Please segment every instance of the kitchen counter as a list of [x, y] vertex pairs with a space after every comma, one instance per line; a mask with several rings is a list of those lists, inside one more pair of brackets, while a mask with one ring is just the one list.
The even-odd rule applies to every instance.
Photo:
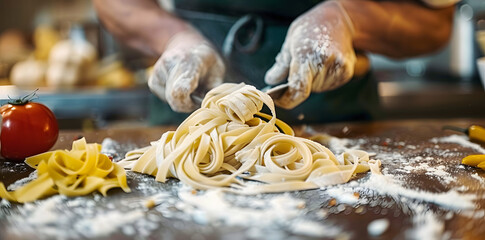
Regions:
[[[61, 219], [74, 222], [68, 224], [53, 220], [46, 224], [29, 221], [30, 216], [46, 206], [50, 198], [29, 205], [0, 204], [0, 239], [66, 238], [123, 239], [135, 238], [140, 239], [241, 239], [249, 238], [300, 239], [328, 238], [351, 239], [438, 239], [445, 238], [482, 239], [485, 233], [485, 171], [460, 164], [462, 158], [470, 154], [485, 153], [485, 143], [474, 143], [457, 133], [440, 129], [445, 125], [464, 127], [474, 124], [485, 126], [485, 119], [425, 120], [427, 119], [353, 123], [337, 123], [324, 125], [295, 127], [297, 135], [308, 137], [320, 133], [326, 133], [336, 137], [328, 143], [331, 150], [338, 153], [347, 148], [357, 148], [375, 154], [372, 158], [381, 160], [383, 174], [389, 177], [391, 186], [372, 185], [369, 173], [359, 174], [346, 184], [313, 190], [289, 193], [291, 197], [305, 201], [304, 208], [286, 223], [278, 222], [272, 227], [256, 226], [216, 221], [200, 221], [200, 214], [210, 214], [203, 211], [194, 214], [173, 201], [180, 192], [180, 185], [177, 180], [170, 180], [167, 184], [155, 182], [152, 177], [136, 173], [128, 173], [128, 181], [133, 193], [125, 193], [118, 189], [110, 191], [106, 199], [97, 194], [73, 199], [62, 198], [56, 208], [63, 211], [60, 216], [74, 216]], [[175, 127], [140, 127], [125, 129], [107, 129], [89, 132], [73, 131], [61, 131], [59, 139], [53, 149], [69, 149], [73, 139], [83, 136], [90, 142], [105, 143], [106, 151], [117, 160], [128, 150], [148, 145], [150, 141], [157, 140], [162, 133]], [[76, 219], [83, 218], [82, 214], [90, 215], [104, 211], [122, 211], [127, 217], [129, 212], [143, 207], [138, 203], [161, 192], [168, 193], [165, 204], [149, 210], [144, 209], [144, 216], [102, 235], [88, 234], [89, 229], [83, 231]], [[31, 170], [23, 164], [4, 163], [0, 164], [0, 180], [7, 185], [28, 176]], [[320, 224], [327, 230], [325, 234], [308, 226], [295, 228], [294, 218]], [[248, 201], [255, 198], [262, 200], [285, 194], [264, 194], [260, 196], [231, 196], [236, 199], [244, 198]], [[350, 201], [343, 195], [356, 197]], [[255, 234], [255, 228], [261, 235]], [[267, 221], [272, 219], [269, 215]]]
[[478, 78], [468, 79], [460, 79], [447, 76], [441, 76], [437, 74], [431, 75], [411, 77], [404, 72], [396, 71], [376, 71], [374, 75], [378, 83], [382, 115], [383, 119], [399, 119], [442, 118], [444, 119], [462, 117], [485, 118], [485, 112], [483, 107], [485, 103], [485, 89]]

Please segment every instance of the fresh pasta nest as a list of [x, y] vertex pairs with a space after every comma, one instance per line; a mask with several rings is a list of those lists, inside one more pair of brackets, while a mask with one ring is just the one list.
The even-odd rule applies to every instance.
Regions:
[[127, 184], [126, 175], [124, 168], [111, 161], [106, 155], [100, 153], [101, 145], [97, 144], [87, 144], [85, 138], [82, 138], [73, 142], [72, 150], [58, 150], [39, 154], [28, 158], [24, 161], [30, 166], [37, 169], [37, 178], [16, 190], [12, 192], [8, 192], [3, 183], [0, 182], [0, 197], [7, 200], [21, 203], [30, 202], [59, 193], [68, 196], [79, 196], [88, 194], [97, 190], [105, 196], [108, 190], [116, 187], [120, 187], [126, 192], [131, 192]]
[[[268, 95], [249, 85], [226, 83], [208, 92], [202, 103], [201, 108], [192, 113], [176, 130], [164, 133], [158, 141], [152, 142], [150, 146], [128, 152], [119, 164], [133, 171], [153, 175], [159, 182], [164, 182], [172, 176], [197, 189], [223, 188], [228, 191], [250, 194], [319, 188], [323, 186], [348, 182], [354, 174], [369, 171], [379, 173], [380, 161], [370, 160], [366, 151], [352, 150], [343, 153], [339, 159], [326, 147], [314, 141], [294, 136], [293, 130], [285, 123], [276, 118], [274, 103]], [[271, 115], [261, 113], [264, 104], [270, 109]], [[254, 180], [264, 184], [248, 184], [247, 180]]]

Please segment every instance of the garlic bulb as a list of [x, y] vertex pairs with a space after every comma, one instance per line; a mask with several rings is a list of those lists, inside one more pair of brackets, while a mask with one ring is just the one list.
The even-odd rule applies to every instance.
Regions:
[[46, 77], [48, 87], [62, 88], [71, 87], [90, 80], [94, 63], [96, 62], [97, 56], [95, 48], [87, 41], [64, 40], [56, 44], [52, 49], [48, 61], [49, 65]]
[[41, 61], [31, 59], [27, 59], [29, 60], [19, 62], [14, 65], [11, 71], [10, 77], [10, 81], [15, 85], [19, 87], [23, 87], [27, 88], [38, 87], [44, 85], [44, 78], [46, 70], [46, 64]]

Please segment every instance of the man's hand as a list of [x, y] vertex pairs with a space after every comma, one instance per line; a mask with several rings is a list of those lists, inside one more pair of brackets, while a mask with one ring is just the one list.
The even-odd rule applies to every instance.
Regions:
[[348, 82], [353, 75], [356, 56], [352, 45], [353, 25], [345, 11], [339, 3], [332, 1], [320, 4], [294, 21], [289, 28], [285, 41], [273, 67], [266, 72], [265, 80], [266, 84], [274, 85], [288, 79], [289, 87], [282, 97], [274, 101], [279, 106], [288, 109], [292, 109], [307, 99], [311, 92], [321, 92], [334, 89]]
[[173, 110], [179, 112], [190, 112], [197, 108], [200, 102], [194, 101], [191, 95], [195, 93], [196, 97], [200, 98], [209, 90], [222, 83], [225, 69], [222, 59], [207, 40], [193, 28], [185, 31], [178, 33], [170, 39], [165, 50], [154, 66], [154, 71], [148, 82], [151, 91], [163, 100], [167, 101]]

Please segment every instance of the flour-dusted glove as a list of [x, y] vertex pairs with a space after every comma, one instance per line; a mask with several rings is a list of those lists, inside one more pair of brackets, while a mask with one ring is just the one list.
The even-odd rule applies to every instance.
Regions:
[[289, 89], [274, 103], [283, 108], [292, 109], [307, 99], [311, 92], [321, 92], [334, 89], [348, 82], [353, 75], [356, 56], [352, 45], [353, 25], [344, 8], [337, 1], [329, 1], [318, 5], [306, 13], [297, 18], [290, 26], [284, 43], [280, 52], [276, 58], [276, 62], [266, 74], [265, 82], [270, 85], [274, 85], [288, 79]]
[[221, 58], [209, 42], [199, 33], [193, 29], [189, 29], [173, 36], [170, 40], [165, 50], [154, 66], [153, 73], [149, 79], [148, 83], [150, 90], [160, 98], [168, 103], [174, 111], [181, 112], [190, 112], [197, 108], [200, 102], [195, 99], [200, 98], [209, 90], [222, 83], [225, 70], [224, 64]]

